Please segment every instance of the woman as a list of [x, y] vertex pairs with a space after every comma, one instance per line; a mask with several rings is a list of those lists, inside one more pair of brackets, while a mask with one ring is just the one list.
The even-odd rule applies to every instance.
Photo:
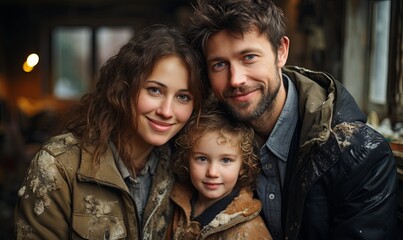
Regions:
[[33, 160], [20, 190], [15, 214], [16, 234], [17, 239], [160, 239], [166, 234], [166, 226], [173, 213], [169, 202], [169, 195], [173, 181], [171, 168], [169, 140], [184, 126], [193, 111], [199, 111], [204, 92], [199, 76], [200, 58], [189, 46], [184, 36], [179, 30], [163, 25], [153, 25], [140, 32], [102, 67], [95, 90], [82, 98], [66, 127], [67, 133], [55, 137], [42, 147]]

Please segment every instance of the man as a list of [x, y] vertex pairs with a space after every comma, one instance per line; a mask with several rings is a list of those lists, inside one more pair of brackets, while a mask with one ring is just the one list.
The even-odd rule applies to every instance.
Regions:
[[388, 144], [381, 135], [365, 124], [366, 116], [360, 110], [352, 97], [341, 84], [326, 73], [312, 71], [297, 67], [285, 67], [288, 54], [290, 41], [285, 35], [285, 18], [281, 10], [268, 0], [198, 0], [194, 12], [189, 20], [189, 36], [195, 47], [205, 56], [206, 74], [213, 92], [227, 110], [241, 121], [248, 122], [255, 130], [261, 147], [260, 152], [262, 172], [258, 179], [256, 194], [263, 203], [263, 217], [274, 239], [394, 239], [395, 235], [397, 214], [396, 183], [397, 183], [395, 162]]

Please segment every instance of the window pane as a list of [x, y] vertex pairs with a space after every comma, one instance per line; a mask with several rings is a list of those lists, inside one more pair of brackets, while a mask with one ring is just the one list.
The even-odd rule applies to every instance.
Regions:
[[98, 29], [97, 28], [96, 37], [96, 57], [97, 69], [99, 69], [109, 58], [118, 53], [119, 49], [131, 38], [133, 34], [133, 30], [128, 27], [103, 27]]
[[374, 14], [372, 42], [371, 66], [370, 71], [370, 102], [378, 104], [386, 104], [388, 64], [388, 55], [389, 49], [388, 45], [389, 39], [390, 6], [390, 1], [374, 1]]
[[87, 92], [90, 85], [91, 77], [91, 36], [92, 32], [90, 27], [59, 27], [54, 30], [52, 38], [53, 47], [52, 52], [53, 65], [52, 69], [53, 74], [52, 79], [54, 80], [53, 91], [56, 97], [66, 99], [80, 97], [83, 93]]

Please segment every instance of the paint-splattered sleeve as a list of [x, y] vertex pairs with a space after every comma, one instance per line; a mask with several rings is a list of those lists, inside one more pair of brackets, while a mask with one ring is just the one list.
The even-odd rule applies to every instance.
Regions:
[[[334, 210], [331, 229], [331, 239], [394, 239], [397, 218], [396, 211], [397, 202], [396, 195], [396, 182], [397, 184], [396, 164], [392, 153], [388, 144], [382, 136], [372, 129], [365, 125], [360, 126], [357, 130], [354, 125], [348, 125], [344, 124], [344, 133], [345, 137], [338, 139], [341, 150], [341, 159], [338, 166], [334, 167], [332, 180], [328, 182], [330, 187]], [[340, 139], [344, 141], [340, 145]]]
[[69, 184], [63, 167], [48, 151], [40, 150], [32, 161], [30, 166], [27, 172], [23, 183], [18, 193], [18, 199], [15, 211], [15, 229], [16, 239], [68, 239], [69, 233], [70, 211], [71, 201]]

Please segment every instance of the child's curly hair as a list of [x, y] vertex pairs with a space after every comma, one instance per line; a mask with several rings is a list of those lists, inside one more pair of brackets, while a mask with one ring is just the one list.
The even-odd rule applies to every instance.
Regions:
[[[245, 124], [238, 121], [233, 118], [220, 107], [213, 103], [209, 103], [199, 114], [192, 115], [187, 124], [176, 139], [175, 144], [176, 150], [173, 162], [173, 171], [178, 176], [180, 181], [186, 182], [190, 182], [189, 165], [190, 153], [192, 148], [200, 139], [204, 134], [213, 132], [218, 133], [220, 142], [223, 143], [228, 141], [235, 146], [238, 146], [242, 156], [243, 163], [241, 169], [241, 173], [238, 179], [237, 184], [238, 188], [249, 187], [254, 190], [256, 177], [260, 170], [260, 163], [258, 155], [258, 151], [257, 142], [255, 138], [253, 129]], [[230, 134], [231, 138], [227, 138], [228, 134]]]

